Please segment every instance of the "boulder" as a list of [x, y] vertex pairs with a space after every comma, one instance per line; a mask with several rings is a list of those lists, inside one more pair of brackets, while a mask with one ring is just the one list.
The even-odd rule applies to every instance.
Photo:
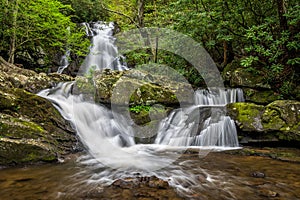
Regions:
[[0, 85], [4, 87], [17, 88], [21, 88], [27, 91], [34, 93], [36, 93], [44, 89], [52, 87], [56, 84], [60, 82], [71, 81], [75, 79], [71, 77], [63, 74], [52, 73], [52, 74], [39, 73], [39, 74], [31, 70], [21, 68], [14, 65], [6, 62], [1, 56], [0, 58]]
[[244, 96], [246, 101], [249, 102], [255, 103], [257, 104], [266, 105], [281, 98], [279, 94], [271, 90], [261, 90], [249, 88], [243, 88]]
[[64, 155], [73, 152], [77, 149], [77, 139], [71, 125], [66, 121], [63, 118], [54, 106], [48, 101], [28, 91], [36, 92], [41, 89], [49, 87], [48, 81], [54, 83], [62, 80], [64, 76], [57, 75], [47, 76], [44, 74], [38, 74], [32, 71], [20, 68], [7, 63], [0, 57], [0, 133], [0, 165], [9, 165], [29, 163], [33, 163], [41, 161], [56, 161]]
[[240, 130], [241, 137], [249, 138], [246, 140], [253, 141], [273, 141], [300, 142], [300, 102], [293, 100], [277, 100], [265, 106], [242, 102], [229, 104], [227, 106], [227, 111], [228, 115], [232, 117], [235, 121], [237, 125]]
[[245, 99], [248, 102], [256, 103], [257, 104], [266, 105], [276, 100], [281, 99], [281, 96], [277, 93], [273, 91], [271, 85], [266, 81], [265, 72], [259, 70], [262, 66], [257, 66], [257, 68], [252, 68], [256, 71], [251, 71], [247, 68], [241, 67], [239, 60], [234, 60], [223, 69], [222, 75], [224, 79], [226, 84], [234, 88], [239, 87], [237, 88], [242, 88], [244, 93]]
[[194, 100], [192, 86], [184, 82], [177, 82], [172, 80], [165, 76], [158, 76], [152, 75], [147, 72], [139, 70], [117, 71], [113, 71], [105, 68], [103, 71], [96, 71], [92, 76], [78, 77], [76, 79], [76, 85], [75, 92], [85, 94], [85, 98], [93, 98], [98, 103], [128, 106], [129, 105], [133, 106], [140, 105], [149, 105], [160, 104], [164, 106], [171, 106], [188, 105], [192, 104]]
[[256, 73], [250, 72], [245, 68], [238, 68], [231, 72], [231, 74], [230, 85], [233, 87], [245, 87], [249, 88], [266, 89], [271, 89], [271, 87], [266, 81], [265, 77], [260, 74]]

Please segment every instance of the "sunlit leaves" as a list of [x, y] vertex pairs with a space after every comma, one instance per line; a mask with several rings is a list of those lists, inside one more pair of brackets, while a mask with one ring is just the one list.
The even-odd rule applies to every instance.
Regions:
[[[72, 23], [70, 17], [64, 14], [72, 12], [71, 6], [63, 4], [56, 0], [19, 0], [16, 23], [15, 25], [16, 29], [15, 41], [16, 52], [33, 51], [37, 48], [41, 48], [46, 52], [48, 56], [52, 55], [60, 51], [65, 51], [66, 48], [73, 50], [80, 54], [84, 54], [87, 50], [87, 40], [84, 38], [85, 32], [79, 29], [76, 24]], [[9, 42], [12, 35], [11, 33], [12, 29], [3, 29], [6, 27], [12, 27], [12, 15], [2, 16], [5, 24], [1, 30], [1, 39], [6, 42], [3, 47], [7, 49], [11, 45]], [[16, 9], [15, 6], [15, 1], [6, 1], [6, 5], [5, 9], [12, 10]], [[1, 13], [5, 12], [4, 7], [1, 7]]]

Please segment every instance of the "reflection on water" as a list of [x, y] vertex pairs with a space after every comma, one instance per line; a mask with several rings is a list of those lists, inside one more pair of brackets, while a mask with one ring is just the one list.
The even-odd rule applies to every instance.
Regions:
[[[0, 170], [0, 199], [6, 200], [17, 199], [87, 199], [88, 194], [96, 190], [99, 194], [106, 189], [107, 186], [117, 179], [128, 177], [141, 176], [150, 176], [154, 175], [168, 182], [184, 199], [206, 199], [210, 200], [229, 199], [289, 199], [300, 199], [300, 175], [299, 164], [279, 161], [263, 157], [230, 155], [222, 153], [211, 153], [207, 156], [199, 159], [199, 155], [195, 153], [186, 153], [170, 167], [154, 172], [140, 172], [130, 170], [122, 171], [108, 169], [98, 163], [91, 163], [94, 161], [85, 156], [79, 158], [80, 162], [74, 158], [69, 160], [62, 164], [49, 164], [38, 166], [34, 166], [19, 168], [13, 168]], [[114, 192], [112, 189], [111, 194], [109, 192], [94, 199], [111, 199], [110, 196]], [[253, 177], [253, 172], [260, 172], [264, 174], [264, 178]], [[159, 196], [160, 191], [157, 191], [157, 200]]]

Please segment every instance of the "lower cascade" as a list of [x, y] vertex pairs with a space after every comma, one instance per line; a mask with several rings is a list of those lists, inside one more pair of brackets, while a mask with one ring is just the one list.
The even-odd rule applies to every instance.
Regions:
[[[75, 82], [60, 83], [56, 88], [43, 90], [38, 94], [51, 101], [64, 117], [66, 119], [72, 122], [81, 140], [93, 158], [105, 165], [114, 168], [134, 168], [150, 170], [154, 170], [170, 164], [177, 158], [184, 149], [194, 147], [213, 148], [234, 147], [238, 147], [238, 143], [236, 131], [234, 123], [225, 113], [224, 106], [228, 103], [238, 100], [243, 100], [241, 90], [237, 89], [218, 90], [213, 93], [206, 90], [199, 90], [195, 92], [195, 99], [198, 104], [183, 108], [175, 109], [165, 118], [160, 122], [153, 144], [137, 144], [135, 141], [135, 130], [132, 125], [133, 120], [125, 118], [122, 114], [114, 113], [109, 109], [104, 106], [83, 100], [82, 95], [73, 95], [72, 90]], [[162, 150], [168, 153], [161, 155]], [[217, 104], [213, 103], [219, 99]]]
[[[209, 92], [208, 90], [203, 89], [195, 91], [195, 99], [196, 105], [188, 108], [178, 109], [172, 112], [167, 118], [162, 121], [157, 137], [155, 141], [158, 144], [163, 144], [175, 146], [208, 146], [231, 147], [237, 147], [238, 145], [237, 133], [234, 121], [230, 117], [225, 115], [225, 108], [226, 104], [240, 101], [244, 101], [243, 94], [241, 89], [218, 89], [218, 90]], [[200, 123], [196, 125], [197, 117]]]

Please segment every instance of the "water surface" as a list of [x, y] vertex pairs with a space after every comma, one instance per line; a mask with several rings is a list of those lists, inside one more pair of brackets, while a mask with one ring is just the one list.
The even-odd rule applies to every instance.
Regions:
[[[293, 200], [300, 199], [300, 175], [299, 164], [275, 160], [265, 157], [232, 155], [221, 152], [213, 152], [202, 158], [196, 153], [186, 153], [171, 166], [154, 172], [145, 172], [133, 170], [121, 171], [111, 169], [93, 161], [87, 156], [78, 158], [74, 157], [61, 164], [48, 164], [37, 166], [31, 166], [19, 168], [0, 169], [0, 196], [2, 200], [23, 199], [109, 199], [113, 196], [117, 199], [125, 198], [122, 193], [116, 195], [114, 189], [107, 187], [114, 181], [118, 179], [139, 176], [139, 177], [156, 176], [167, 181], [182, 199], [206, 199], [210, 200], [231, 199], [245, 199], [249, 200], [264, 199], [284, 199]], [[157, 189], [157, 194], [153, 194], [147, 199], [165, 199], [159, 197], [165, 189]], [[96, 190], [99, 197], [88, 198], [90, 194], [95, 193]], [[262, 173], [265, 177], [255, 177], [255, 173]], [[130, 190], [139, 190], [139, 188], [131, 188]]]

